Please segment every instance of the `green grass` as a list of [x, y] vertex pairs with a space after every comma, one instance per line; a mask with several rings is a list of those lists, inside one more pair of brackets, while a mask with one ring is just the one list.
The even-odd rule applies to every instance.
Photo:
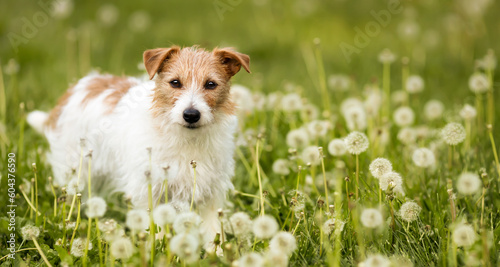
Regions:
[[[75, 3], [71, 17], [61, 19], [49, 17], [47, 25], [36, 27], [38, 33], [14, 50], [9, 40], [9, 34], [23, 35], [23, 17], [31, 21], [36, 13], [45, 11], [34, 1], [3, 2], [0, 5], [0, 203], [7, 203], [8, 153], [16, 153], [16, 264], [26, 263], [29, 267], [45, 264], [33, 241], [24, 241], [19, 230], [30, 223], [40, 227], [41, 232], [37, 240], [43, 253], [54, 266], [64, 263], [82, 265], [82, 259], [68, 254], [69, 248], [55, 244], [61, 238], [71, 239], [73, 231], [64, 232], [56, 225], [63, 221], [61, 212], [63, 202], [58, 202], [59, 210], [54, 217], [54, 197], [47, 178], [53, 175], [44, 155], [49, 148], [43, 137], [37, 134], [25, 123], [25, 114], [34, 109], [49, 110], [69, 85], [92, 70], [138, 76], [144, 73], [136, 67], [142, 59], [142, 51], [154, 47], [164, 47], [174, 44], [209, 48], [229, 46], [251, 56], [251, 75], [242, 72], [234, 77], [234, 82], [247, 86], [253, 92], [286, 94], [296, 92], [320, 109], [319, 119], [328, 119], [334, 127], [325, 136], [310, 141], [311, 146], [323, 146], [325, 169], [329, 173], [327, 187], [329, 204], [337, 203], [335, 216], [346, 223], [340, 235], [323, 236], [323, 246], [320, 243], [326, 207], [319, 207], [318, 199], [325, 200], [324, 186], [306, 183], [306, 175], [322, 175], [321, 165], [309, 166], [291, 153], [285, 139], [291, 129], [300, 128], [310, 122], [300, 112], [285, 112], [278, 108], [253, 112], [240, 118], [240, 134], [249, 138], [246, 145], [238, 146], [234, 184], [237, 191], [230, 194], [231, 205], [229, 215], [242, 210], [255, 219], [260, 213], [258, 170], [260, 166], [266, 214], [275, 217], [281, 229], [294, 232], [298, 247], [290, 258], [290, 266], [354, 266], [371, 254], [394, 255], [409, 258], [415, 266], [463, 266], [467, 260], [478, 257], [480, 267], [500, 265], [500, 172], [495, 167], [495, 157], [489, 134], [484, 124], [473, 123], [470, 150], [463, 143], [456, 147], [453, 168], [448, 168], [448, 147], [439, 144], [440, 136], [432, 135], [419, 139], [417, 144], [404, 145], [396, 138], [400, 128], [392, 121], [392, 111], [398, 106], [393, 103], [386, 124], [377, 119], [365, 131], [369, 137], [378, 126], [390, 129], [389, 144], [376, 150], [373, 141], [370, 148], [359, 156], [360, 200], [348, 199], [348, 193], [355, 193], [356, 158], [351, 155], [333, 157], [326, 150], [331, 139], [345, 137], [350, 132], [340, 111], [342, 101], [352, 96], [364, 99], [363, 89], [367, 83], [383, 88], [383, 65], [378, 62], [377, 54], [385, 48], [392, 49], [398, 59], [391, 65], [390, 86], [392, 92], [402, 89], [402, 57], [409, 57], [408, 73], [421, 75], [425, 81], [425, 90], [409, 100], [416, 117], [414, 126], [427, 125], [432, 131], [442, 128], [449, 121], [463, 122], [458, 114], [465, 103], [475, 106], [476, 96], [468, 89], [468, 78], [475, 71], [475, 60], [482, 58], [490, 47], [499, 56], [500, 26], [494, 11], [500, 7], [494, 2], [483, 16], [471, 19], [454, 2], [431, 3], [402, 2], [403, 13], [393, 14], [388, 25], [347, 62], [339, 46], [343, 42], [352, 45], [356, 36], [355, 26], [362, 29], [374, 20], [369, 12], [387, 9], [387, 4], [369, 1], [220, 1], [225, 3], [237, 3], [219, 17], [213, 1], [197, 1], [195, 5], [182, 1], [155, 3], [140, 3], [135, 0], [118, 3], [119, 15], [117, 23], [106, 28], [95, 16], [102, 4], [98, 0]], [[378, 156], [391, 160], [394, 169], [402, 175], [406, 195], [392, 200], [396, 213], [405, 201], [414, 200], [422, 209], [419, 219], [409, 224], [395, 217], [394, 231], [387, 223], [374, 230], [362, 226], [359, 219], [362, 208], [380, 207], [385, 220], [390, 218], [390, 205], [383, 192], [380, 204], [378, 182], [368, 171], [369, 163]], [[455, 249], [450, 236], [454, 228], [447, 189], [454, 189], [457, 222], [465, 221], [475, 228], [478, 238], [472, 246]], [[224, 257], [202, 254], [199, 262], [193, 265], [227, 265], [252, 249], [228, 235], [232, 248], [226, 250]], [[484, 197], [479, 193], [467, 197], [456, 192], [457, 178], [464, 170], [481, 174]], [[416, 167], [410, 156], [416, 146], [434, 147], [437, 165], [433, 171]], [[28, 184], [35, 175], [31, 163], [37, 163], [38, 209], [42, 214], [37, 218], [20, 192], [20, 184]], [[109, 198], [105, 218], [112, 218], [124, 227], [128, 206], [119, 194]], [[151, 22], [143, 32], [133, 32], [129, 27], [129, 18], [137, 9], [148, 11]], [[427, 120], [422, 107], [430, 99], [437, 99], [445, 104], [444, 116], [434, 121]], [[0, 256], [7, 255], [8, 209], [5, 204], [0, 207]], [[397, 30], [404, 21], [416, 20], [421, 30], [416, 40], [403, 40]], [[290, 204], [294, 195], [288, 193], [296, 188], [299, 176], [299, 190], [304, 193], [304, 216], [298, 221]], [[350, 76], [351, 85], [346, 93], [334, 90], [328, 85], [328, 76], [343, 73]], [[277, 158], [291, 159], [291, 174], [282, 177], [272, 171], [272, 165]], [[496, 107], [492, 136], [500, 148], [500, 111]], [[88, 264], [99, 264], [97, 240], [93, 239], [93, 249], [89, 251]], [[75, 231], [75, 237], [86, 237], [88, 221], [83, 211], [80, 227]], [[161, 241], [156, 241], [155, 258], [158, 264], [166, 258]], [[498, 103], [498, 68], [493, 73], [493, 103]], [[19, 72], [9, 73], [8, 61], [13, 58], [19, 64]], [[255, 251], [267, 251], [268, 241], [256, 240]], [[138, 251], [128, 260], [131, 265], [140, 265], [141, 261]], [[437, 45], [425, 45], [431, 35], [437, 35]], [[256, 162], [256, 142], [259, 133], [259, 163]], [[321, 113], [329, 107], [332, 116], [322, 118]], [[13, 262], [2, 258], [0, 265], [9, 267]], [[58, 198], [62, 196], [61, 188], [54, 189]], [[483, 96], [483, 107], [487, 107], [488, 97]], [[75, 208], [71, 221], [74, 222], [78, 216]], [[90, 230], [93, 238], [96, 237], [96, 228]], [[345, 164], [345, 168], [338, 168], [340, 160]], [[267, 2], [262, 6], [253, 2]], [[319, 38], [320, 44], [315, 44], [314, 39]], [[304, 167], [298, 175], [298, 166]]]

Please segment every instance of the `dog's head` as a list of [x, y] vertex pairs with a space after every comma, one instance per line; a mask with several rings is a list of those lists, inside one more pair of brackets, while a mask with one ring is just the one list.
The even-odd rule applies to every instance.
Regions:
[[235, 107], [230, 98], [230, 78], [240, 71], [241, 65], [249, 73], [249, 56], [237, 52], [229, 48], [215, 49], [211, 52], [196, 47], [182, 48], [175, 46], [169, 48], [159, 48], [145, 51], [143, 55], [144, 64], [151, 80], [156, 75], [156, 87], [154, 95], [153, 111], [156, 117], [162, 116], [170, 122], [192, 129], [204, 126], [213, 122], [218, 114], [234, 114]]

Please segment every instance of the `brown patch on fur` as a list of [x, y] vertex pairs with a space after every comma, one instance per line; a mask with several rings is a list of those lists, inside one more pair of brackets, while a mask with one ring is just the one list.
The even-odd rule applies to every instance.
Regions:
[[62, 113], [62, 109], [68, 102], [70, 97], [72, 96], [73, 92], [74, 85], [73, 85], [66, 91], [64, 95], [63, 95], [59, 98], [56, 106], [50, 111], [49, 116], [45, 123], [45, 126], [54, 129], [56, 128], [57, 122], [61, 113]]
[[[202, 93], [205, 100], [212, 110], [212, 112], [219, 111], [231, 115], [235, 114], [235, 106], [230, 97], [230, 78], [239, 71], [242, 65], [249, 73], [249, 56], [239, 53], [227, 48], [223, 49], [216, 49], [211, 53], [197, 47], [184, 48], [180, 50], [174, 46], [175, 53], [168, 53], [168, 59], [160, 64], [154, 66], [159, 66], [159, 70], [153, 69], [159, 73], [156, 82], [156, 86], [153, 99], [152, 111], [155, 117], [167, 112], [174, 105], [176, 100], [187, 90], [198, 90]], [[171, 88], [169, 82], [175, 79], [179, 80], [182, 84], [182, 88]], [[205, 89], [204, 86], [208, 80], [219, 84], [215, 89]], [[160, 50], [155, 50], [155, 53], [149, 52], [150, 55], [159, 53]], [[162, 49], [163, 53], [172, 50]]]
[[90, 82], [86, 88], [87, 94], [82, 101], [83, 106], [91, 100], [97, 97], [102, 93], [107, 90], [114, 90], [103, 100], [108, 104], [109, 108], [109, 112], [112, 111], [121, 99], [128, 91], [129, 89], [138, 84], [126, 77], [107, 75], [105, 76], [99, 76], [95, 78]]

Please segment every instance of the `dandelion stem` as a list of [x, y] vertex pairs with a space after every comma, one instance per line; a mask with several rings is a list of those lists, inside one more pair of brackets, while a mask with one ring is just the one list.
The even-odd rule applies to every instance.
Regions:
[[40, 215], [42, 214], [34, 207], [32, 203], [29, 199], [24, 191], [20, 188], [20, 190], [23, 196], [30, 207], [34, 212], [39, 214]]
[[488, 125], [489, 134], [490, 140], [492, 147], [494, 157], [496, 165], [496, 167], [499, 178], [500, 180], [500, 164], [498, 156], [494, 139], [492, 132], [492, 126], [490, 125]]
[[190, 211], [192, 211], [194, 203], [195, 196], [196, 184], [196, 167], [194, 164], [193, 169], [194, 174], [193, 185], [193, 191], [192, 198], [190, 206]]
[[99, 228], [98, 219], [99, 218], [95, 218], [96, 232], [98, 245], [99, 253], [99, 266], [103, 266], [103, 262], [102, 247], [101, 237]]
[[259, 189], [261, 209], [261, 215], [264, 215], [265, 213], [264, 206], [264, 202], [262, 186], [261, 176], [259, 160], [259, 150], [260, 138], [257, 138], [256, 147], [256, 151], [255, 155], [256, 159], [257, 175], [259, 184]]
[[81, 202], [81, 195], [77, 197], [78, 201], [77, 205], [77, 209], [78, 213], [77, 214], [77, 218], [75, 226], [70, 242], [70, 250], [73, 244], [74, 238], [79, 227], [81, 215], [80, 216]]
[[[386, 101], [384, 105], [384, 112], [381, 114], [384, 116], [389, 116], [390, 112], [390, 63], [388, 62], [383, 64], [383, 88], [386, 99]], [[403, 84], [405, 84], [405, 81], [403, 81]]]
[[319, 84], [323, 101], [324, 107], [324, 108], [328, 113], [328, 115], [331, 111], [330, 105], [329, 96], [327, 91], [326, 78], [324, 67], [319, 39], [315, 39], [315, 57], [317, 65]]
[[56, 194], [52, 179], [52, 177], [48, 177], [49, 183], [50, 183], [51, 191], [54, 197], [54, 213], [53, 217], [55, 218], [57, 215], [57, 194]]
[[[37, 169], [35, 163], [33, 163], [33, 167], [34, 177], [34, 185], [35, 195], [34, 193], [35, 199], [35, 206], [37, 211], [38, 209], [38, 182]], [[38, 213], [35, 213], [35, 225], [38, 225]]]
[[88, 256], [87, 258], [89, 246], [91, 235], [92, 218], [88, 218], [88, 223], [87, 230], [88, 228], [86, 242], [85, 247], [84, 256], [82, 259], [82, 263], [84, 267], [87, 266], [87, 262]]
[[326, 177], [325, 166], [324, 161], [323, 150], [321, 147], [319, 148], [321, 161], [323, 177], [324, 186], [325, 196], [326, 206], [329, 207], [328, 192], [327, 182]]
[[[83, 162], [83, 149], [82, 140], [80, 143], [80, 158], [78, 174], [77, 179], [77, 188], [80, 181], [81, 173]], [[76, 194], [75, 194], [72, 201], [69, 212], [68, 213], [67, 221], [69, 221], [71, 219], [72, 213], [76, 200]]]
[[355, 190], [356, 195], [356, 199], [359, 199], [358, 188], [359, 190], [359, 156], [360, 155], [356, 154], [356, 192]]
[[32, 236], [32, 240], [40, 254], [40, 255], [44, 261], [47, 266], [52, 267], [52, 266], [46, 257], [41, 248], [36, 239], [36, 237]]

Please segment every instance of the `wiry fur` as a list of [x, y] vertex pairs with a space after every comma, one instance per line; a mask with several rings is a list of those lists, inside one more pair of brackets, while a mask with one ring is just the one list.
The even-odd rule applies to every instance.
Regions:
[[[123, 191], [137, 207], [146, 208], [148, 203], [146, 171], [150, 171], [155, 203], [165, 194], [161, 190], [164, 179], [168, 179], [168, 193], [170, 201], [190, 203], [193, 191], [193, 169], [189, 162], [197, 161], [195, 202], [204, 221], [202, 228], [208, 243], [220, 229], [216, 209], [221, 208], [227, 191], [233, 188], [231, 181], [234, 171], [234, 134], [237, 123], [229, 96], [230, 79], [236, 66], [239, 71], [240, 60], [233, 56], [246, 56], [230, 50], [216, 49], [211, 53], [195, 48], [171, 48], [168, 56], [163, 55], [167, 49], [150, 50], [145, 52], [145, 64], [150, 75], [159, 72], [154, 81], [143, 81], [129, 77], [127, 82], [132, 88], [124, 88], [123, 79], [108, 75], [91, 74], [83, 78], [67, 92], [64, 98], [50, 116], [37, 110], [29, 115], [29, 123], [47, 136], [51, 149], [48, 157], [53, 169], [56, 182], [64, 187], [77, 173], [81, 154], [85, 155], [92, 149], [92, 190], [97, 194], [106, 194], [112, 191]], [[196, 108], [202, 114], [194, 129], [187, 128], [181, 113], [187, 108]], [[207, 79], [215, 80], [220, 86], [214, 90], [205, 90], [203, 86]], [[88, 158], [84, 157], [80, 183], [86, 183]], [[174, 78], [180, 79], [184, 84], [182, 89], [170, 88], [168, 82]], [[113, 88], [112, 79], [121, 81], [120, 88]], [[248, 71], [248, 55], [243, 65]], [[104, 86], [96, 86], [96, 81], [103, 82]], [[221, 50], [230, 54], [221, 57]], [[151, 147], [151, 160], [147, 149]], [[155, 59], [150, 55], [157, 55], [161, 57]]]

